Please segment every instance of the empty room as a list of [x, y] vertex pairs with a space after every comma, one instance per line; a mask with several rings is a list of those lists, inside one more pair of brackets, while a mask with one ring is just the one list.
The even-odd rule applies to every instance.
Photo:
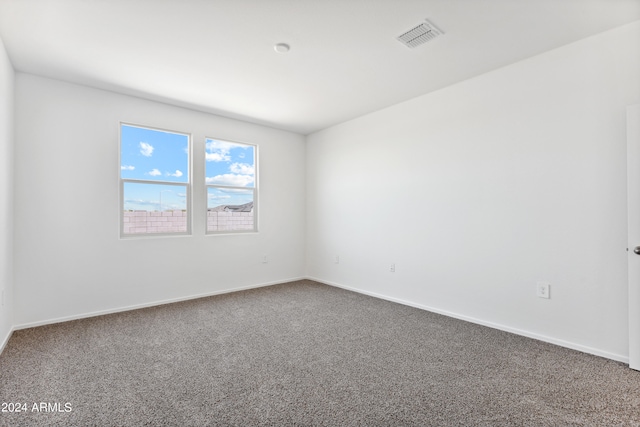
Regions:
[[0, 426], [276, 425], [319, 426], [640, 426], [640, 0], [0, 0]]

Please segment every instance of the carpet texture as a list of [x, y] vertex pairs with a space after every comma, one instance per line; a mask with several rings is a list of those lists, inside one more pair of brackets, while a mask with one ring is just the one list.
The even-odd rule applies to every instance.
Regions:
[[27, 412], [0, 413], [0, 426], [205, 426], [210, 425], [343, 426], [640, 426], [640, 374], [617, 362], [306, 280], [156, 307], [16, 331], [0, 357], [0, 402], [27, 403]]

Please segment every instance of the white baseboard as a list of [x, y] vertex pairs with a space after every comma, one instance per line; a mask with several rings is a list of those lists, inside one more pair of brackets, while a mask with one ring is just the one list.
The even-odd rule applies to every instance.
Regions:
[[376, 293], [309, 276], [280, 280], [199, 294], [111, 309], [85, 313], [76, 315], [14, 325], [7, 335], [0, 343], [0, 355], [4, 349], [13, 331], [23, 329], [104, 315], [151, 307], [217, 295], [263, 287], [306, 279], [381, 299], [409, 306], [484, 326], [549, 343], [563, 347], [621, 362], [629, 364], [628, 357], [575, 343], [492, 322], [487, 321], [405, 300]]
[[629, 357], [621, 355], [563, 340], [492, 322], [486, 321], [468, 316], [404, 300], [340, 284], [313, 277], [307, 277], [307, 279], [328, 285], [397, 303], [439, 314], [480, 325], [549, 343], [563, 347], [629, 364]]
[[62, 317], [33, 322], [25, 323], [14, 326], [12, 330], [17, 330], [59, 323], [86, 318], [122, 312], [180, 302], [217, 295], [269, 286], [306, 279], [306, 277], [293, 278], [261, 283], [205, 293], [157, 301], [110, 309], [84, 313], [76, 315]]
[[0, 340], [0, 355], [2, 354], [15, 328], [10, 328], [6, 336], [1, 342]]

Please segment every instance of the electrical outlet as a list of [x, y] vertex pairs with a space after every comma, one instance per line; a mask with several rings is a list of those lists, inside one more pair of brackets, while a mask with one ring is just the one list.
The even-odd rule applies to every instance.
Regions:
[[396, 267], [395, 264], [396, 263], [391, 263], [390, 268], [390, 272], [395, 272]]
[[262, 263], [264, 264], [268, 263], [268, 259], [267, 255], [263, 255], [262, 259]]
[[538, 282], [537, 285], [537, 296], [541, 298], [550, 299], [550, 284], [547, 282]]
[[335, 257], [334, 263], [337, 264], [341, 263], [340, 262], [340, 258], [337, 254]]

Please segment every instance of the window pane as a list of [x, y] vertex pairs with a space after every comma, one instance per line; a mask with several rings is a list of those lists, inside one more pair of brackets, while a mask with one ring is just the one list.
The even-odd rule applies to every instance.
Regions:
[[254, 191], [250, 189], [208, 188], [208, 192], [207, 231], [225, 231], [254, 230]]
[[206, 139], [205, 149], [206, 163], [206, 183], [208, 184], [241, 187], [255, 187], [255, 146], [210, 139]]
[[189, 135], [125, 125], [121, 127], [121, 178], [126, 179], [153, 180], [175, 182], [188, 182]]
[[153, 233], [166, 233], [187, 232], [188, 213], [186, 209], [187, 203], [187, 185], [170, 185], [124, 182], [123, 187], [124, 210], [123, 215], [123, 234]]

